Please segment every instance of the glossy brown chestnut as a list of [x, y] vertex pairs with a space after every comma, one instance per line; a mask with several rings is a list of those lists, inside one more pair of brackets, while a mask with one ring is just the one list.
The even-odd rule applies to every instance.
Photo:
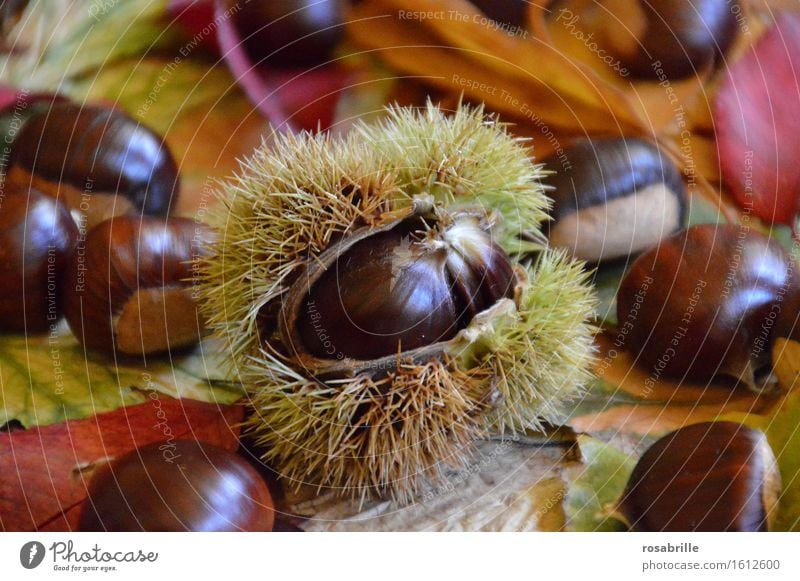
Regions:
[[156, 532], [192, 531], [196, 532], [271, 531], [274, 523], [273, 502], [266, 484], [253, 467], [238, 455], [216, 446], [191, 440], [178, 440], [149, 445], [128, 454], [99, 469], [91, 478], [88, 496], [81, 514], [79, 526], [81, 531]]
[[128, 213], [142, 213], [150, 215], [166, 215], [175, 204], [179, 183], [177, 167], [167, 146], [159, 136], [121, 111], [101, 106], [60, 103], [31, 115], [21, 128], [13, 147], [9, 179], [25, 185], [33, 185], [48, 194], [64, 200], [69, 207], [87, 217], [89, 227], [108, 217]]
[[754, 372], [768, 364], [773, 325], [769, 323], [771, 313], [785, 296], [789, 296], [797, 286], [785, 251], [774, 241], [743, 226], [731, 225], [699, 225], [678, 233], [637, 259], [622, 280], [617, 297], [617, 312], [620, 328], [626, 338], [626, 348], [635, 355], [637, 363], [650, 371], [650, 380], [654, 383], [663, 375], [680, 379], [707, 380], [718, 374], [730, 376], [755, 389]]
[[645, 452], [632, 472], [620, 504], [621, 512], [636, 531], [702, 532], [744, 531], [755, 532], [768, 531], [780, 490], [780, 477], [775, 458], [763, 433], [735, 422], [708, 422], [684, 427], [663, 437]]
[[59, 202], [35, 190], [21, 191], [11, 184], [7, 184], [5, 194], [0, 199], [0, 332], [27, 333], [38, 333], [47, 331], [60, 317], [62, 306], [62, 290], [64, 275], [73, 246], [78, 236], [78, 231], [67, 209]]
[[204, 332], [204, 325], [198, 314], [191, 287], [193, 268], [191, 261], [202, 256], [211, 235], [207, 226], [188, 219], [145, 216], [120, 216], [101, 223], [76, 245], [71, 257], [64, 293], [64, 312], [73, 334], [87, 347], [95, 352], [124, 357], [141, 357], [194, 345]]
[[549, 194], [554, 201], [548, 235], [551, 245], [566, 248], [576, 257], [593, 263], [637, 254], [654, 246], [661, 240], [684, 227], [687, 210], [687, 196], [680, 172], [673, 162], [663, 155], [654, 143], [639, 138], [581, 140], [567, 147], [561, 154], [544, 159], [545, 168], [556, 173], [547, 182], [554, 188]]
[[450, 339], [478, 313], [488, 308], [500, 299], [513, 295], [514, 273], [509, 258], [472, 217], [464, 217], [440, 228], [435, 223], [412, 219], [393, 228], [360, 241], [344, 251], [324, 274], [312, 284], [301, 311], [305, 315], [298, 318], [300, 338], [309, 352], [319, 359], [347, 358], [369, 360], [423, 347]]
[[253, 62], [278, 67], [308, 67], [325, 63], [341, 39], [344, 31], [343, 20], [344, 0], [272, 0], [268, 2], [239, 2], [227, 0], [235, 22], [248, 54]]
[[633, 77], [644, 79], [663, 79], [676, 80], [691, 76], [715, 63], [735, 41], [738, 29], [737, 16], [742, 13], [738, 0], [633, 0], [629, 2], [614, 0], [566, 0], [553, 7], [556, 23], [573, 27], [598, 45], [606, 52], [614, 56]]

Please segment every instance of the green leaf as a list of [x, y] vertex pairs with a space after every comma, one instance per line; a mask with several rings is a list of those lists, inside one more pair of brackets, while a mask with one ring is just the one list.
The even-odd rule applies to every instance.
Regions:
[[69, 334], [59, 332], [49, 336], [26, 337], [16, 336], [0, 336], [0, 426], [15, 420], [28, 427], [84, 418], [95, 414], [146, 401], [146, 391], [157, 391], [169, 396], [230, 405], [245, 394], [241, 387], [219, 379], [222, 375], [218, 361], [205, 355], [209, 345], [201, 345], [194, 353], [173, 361], [159, 360], [149, 363], [148, 367], [117, 366], [112, 362], [85, 355], [83, 347]]
[[5, 82], [33, 90], [62, 92], [68, 90], [72, 80], [82, 76], [86, 76], [119, 59], [141, 55], [175, 42], [176, 34], [165, 27], [164, 19], [168, 0], [118, 0], [112, 3], [94, 2], [90, 3], [50, 0], [46, 2], [30, 2], [18, 23], [10, 33], [10, 41], [26, 50], [8, 56], [0, 64]]
[[635, 466], [634, 459], [612, 446], [592, 437], [583, 435], [578, 437], [578, 443], [583, 461], [581, 466], [567, 470], [567, 477], [571, 480], [568, 485], [565, 504], [565, 510], [567, 521], [567, 531], [618, 531], [627, 529], [625, 524], [614, 516], [616, 501], [621, 497], [630, 474]]

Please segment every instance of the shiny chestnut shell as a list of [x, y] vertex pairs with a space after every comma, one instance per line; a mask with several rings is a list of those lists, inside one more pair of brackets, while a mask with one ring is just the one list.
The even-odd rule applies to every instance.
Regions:
[[274, 508], [268, 487], [256, 470], [242, 457], [219, 447], [189, 439], [152, 444], [131, 452], [101, 468], [91, 478], [88, 497], [84, 505], [79, 524], [81, 531], [137, 531], [180, 532], [271, 531], [274, 523]]
[[510, 29], [521, 28], [525, 28], [527, 23], [527, 11], [530, 5], [529, 0], [469, 0], [487, 16], [493, 20], [504, 25]]
[[141, 216], [128, 215], [106, 220], [93, 229], [76, 245], [71, 257], [65, 286], [64, 313], [73, 333], [88, 348], [101, 354], [135, 357], [193, 345], [203, 332], [203, 323], [198, 317], [191, 286], [194, 274], [192, 261], [202, 256], [211, 237], [211, 230], [205, 225], [186, 218]]
[[780, 480], [775, 459], [763, 433], [735, 422], [707, 422], [684, 427], [661, 438], [645, 452], [633, 470], [620, 504], [623, 514], [635, 530], [683, 532], [766, 531], [780, 490]]
[[778, 243], [744, 226], [711, 224], [695, 226], [674, 235], [637, 259], [623, 278], [617, 296], [618, 322], [625, 335], [625, 346], [636, 358], [637, 364], [647, 369], [654, 383], [661, 375], [703, 381], [720, 374], [736, 378], [755, 388], [754, 373], [768, 363], [773, 325], [769, 322], [771, 310], [797, 286], [785, 252]]
[[553, 199], [552, 220], [547, 226], [551, 245], [567, 248], [575, 257], [592, 263], [635, 255], [652, 247], [661, 240], [683, 227], [687, 216], [687, 195], [680, 171], [670, 159], [663, 155], [655, 143], [637, 138], [597, 138], [580, 140], [567, 147], [558, 155], [552, 155], [543, 161], [545, 168], [555, 173], [546, 182], [554, 188], [549, 195]]
[[322, 256], [310, 274], [302, 275], [289, 293], [290, 299], [283, 315], [285, 343], [299, 355], [308, 354], [319, 360], [342, 361], [375, 361], [385, 357], [396, 361], [398, 354], [427, 348], [454, 337], [458, 331], [466, 327], [476, 314], [489, 308], [501, 299], [513, 297], [516, 279], [510, 259], [481, 226], [477, 218], [470, 215], [456, 217], [442, 224], [435, 218], [413, 218], [393, 224], [381, 231], [364, 231], [345, 240]]
[[[48, 109], [38, 111], [27, 119], [15, 141], [11, 159], [12, 164], [39, 179], [54, 184], [68, 184], [86, 195], [115, 194], [124, 196], [136, 211], [151, 215], [166, 215], [174, 205], [179, 186], [178, 169], [169, 149], [160, 136], [119, 110], [97, 105], [82, 105], [70, 103], [57, 103]], [[83, 200], [75, 200], [74, 207], [80, 207]]]
[[78, 231], [67, 209], [59, 202], [35, 190], [21, 191], [13, 184], [6, 184], [6, 195], [0, 198], [0, 332], [29, 333], [45, 332], [59, 320], [62, 308], [63, 279]]
[[228, 2], [237, 29], [247, 52], [253, 62], [280, 67], [308, 67], [321, 64], [330, 58], [331, 54], [341, 39], [344, 31], [343, 22], [344, 0], [271, 0], [267, 2]]
[[[632, 53], [619, 53], [622, 63], [634, 76], [642, 78], [658, 78], [658, 68], [662, 69], [669, 79], [675, 80], [689, 76], [709, 65], [726, 52], [736, 37], [738, 27], [734, 10], [740, 5], [734, 0], [639, 0], [639, 5], [644, 13], [647, 25], [639, 41], [642, 45]], [[654, 65], [660, 61], [660, 68]]]

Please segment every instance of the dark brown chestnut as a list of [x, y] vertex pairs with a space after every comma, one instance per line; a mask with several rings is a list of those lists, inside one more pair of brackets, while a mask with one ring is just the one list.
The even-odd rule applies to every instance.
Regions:
[[142, 213], [150, 215], [166, 215], [175, 204], [179, 185], [177, 166], [167, 146], [159, 136], [121, 111], [101, 106], [58, 103], [29, 117], [20, 130], [13, 147], [9, 180], [28, 186], [32, 185], [51, 196], [64, 200], [70, 209], [85, 217], [86, 223], [80, 226], [89, 228], [106, 218], [127, 213]]
[[64, 289], [64, 313], [73, 333], [87, 347], [95, 352], [126, 357], [163, 353], [195, 344], [204, 332], [204, 324], [198, 314], [192, 290], [193, 260], [202, 256], [211, 237], [211, 231], [207, 226], [189, 219], [145, 216], [120, 216], [102, 222], [77, 243], [71, 257]]
[[100, 468], [91, 478], [88, 497], [82, 511], [79, 524], [80, 531], [153, 532], [181, 532], [271, 531], [274, 523], [274, 507], [267, 485], [254, 468], [243, 458], [222, 448], [192, 440], [177, 440], [148, 445], [132, 452]]
[[344, 0], [272, 0], [268, 2], [238, 2], [234, 0], [227, 0], [237, 29], [242, 39], [246, 50], [253, 62], [278, 67], [309, 67], [321, 64], [328, 60], [344, 34], [343, 20]]
[[64, 276], [72, 249], [78, 237], [78, 231], [67, 209], [59, 202], [33, 189], [22, 191], [12, 184], [6, 184], [5, 196], [0, 194], [0, 332], [27, 333], [41, 333], [55, 325], [61, 314]]
[[643, 79], [676, 80], [688, 77], [714, 64], [728, 49], [736, 39], [738, 28], [737, 16], [743, 14], [737, 0], [635, 0], [631, 3], [605, 0], [566, 0], [554, 6], [555, 24], [569, 27], [572, 34], [579, 33], [591, 43], [618, 59], [626, 71], [634, 77]]
[[780, 491], [780, 476], [774, 455], [763, 433], [735, 422], [707, 422], [684, 427], [661, 438], [646, 451], [633, 470], [620, 503], [620, 511], [634, 530], [683, 532], [766, 531], [770, 528]]
[[505, 26], [507, 31], [524, 29], [527, 24], [527, 12], [530, 5], [529, 0], [471, 0], [471, 2], [487, 16], [493, 20]]
[[506, 254], [472, 216], [462, 216], [447, 224], [439, 224], [434, 220], [408, 220], [389, 230], [364, 239], [343, 250], [334, 263], [311, 285], [300, 311], [305, 315], [298, 318], [299, 335], [307, 351], [319, 359], [343, 359], [372, 360], [427, 346], [450, 339], [478, 313], [490, 307], [501, 298], [513, 296], [514, 271]]
[[779, 303], [794, 291], [796, 283], [787, 255], [778, 243], [743, 225], [697, 225], [674, 235], [637, 259], [623, 278], [617, 295], [617, 312], [620, 330], [625, 335], [625, 345], [636, 357], [636, 362], [652, 372], [647, 381], [651, 388], [662, 375], [680, 379], [707, 380], [718, 374], [732, 376], [755, 390], [755, 372], [768, 364], [772, 335], [771, 312], [780, 309]]
[[548, 235], [551, 245], [566, 248], [576, 257], [593, 263], [637, 254], [652, 247], [684, 226], [687, 212], [687, 193], [680, 172], [673, 162], [663, 155], [654, 143], [639, 138], [581, 140], [544, 160], [545, 168], [556, 173], [547, 181], [554, 189], [549, 193], [554, 201]]

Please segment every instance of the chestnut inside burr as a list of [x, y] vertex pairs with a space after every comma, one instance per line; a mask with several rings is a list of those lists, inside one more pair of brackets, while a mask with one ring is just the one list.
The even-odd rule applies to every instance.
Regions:
[[474, 315], [490, 307], [501, 298], [513, 296], [514, 274], [508, 257], [471, 218], [442, 227], [427, 225], [418, 220], [407, 221], [388, 231], [370, 236], [344, 251], [320, 278], [312, 284], [297, 322], [300, 336], [308, 352], [321, 359], [350, 358], [364, 360], [375, 359], [448, 340], [469, 324]]

